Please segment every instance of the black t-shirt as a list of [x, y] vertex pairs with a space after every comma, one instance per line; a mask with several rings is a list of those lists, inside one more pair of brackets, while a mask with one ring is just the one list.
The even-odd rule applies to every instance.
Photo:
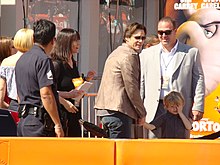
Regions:
[[66, 63], [62, 63], [62, 61], [58, 60], [54, 60], [53, 63], [55, 70], [55, 74], [57, 82], [57, 90], [60, 91], [69, 91], [76, 88], [75, 87], [73, 83], [72, 84], [72, 79], [75, 78], [79, 78], [80, 76], [77, 66], [73, 65], [75, 66], [72, 68]]
[[39, 107], [42, 106], [42, 103], [40, 95], [40, 89], [43, 87], [51, 86], [58, 106], [59, 106], [58, 94], [56, 88], [56, 84], [54, 76], [54, 68], [51, 59], [48, 57], [43, 49], [36, 45], [34, 45], [32, 49], [29, 51], [23, 54], [17, 62], [16, 65], [15, 70], [16, 80], [17, 90], [21, 105], [26, 104], [34, 105]]
[[186, 138], [185, 135], [185, 130], [186, 130], [183, 122], [178, 114], [176, 115], [173, 114], [167, 111], [165, 114], [163, 114], [151, 122], [149, 123], [152, 124], [156, 127], [156, 129], [160, 127], [162, 131], [162, 138]]

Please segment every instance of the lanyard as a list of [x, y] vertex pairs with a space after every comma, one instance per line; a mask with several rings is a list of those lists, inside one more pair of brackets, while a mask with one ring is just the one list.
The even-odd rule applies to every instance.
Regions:
[[175, 55], [172, 56], [170, 60], [169, 60], [167, 64], [166, 64], [164, 59], [162, 54], [161, 56], [165, 67], [165, 71], [167, 71], [167, 69], [172, 60], [174, 56]]

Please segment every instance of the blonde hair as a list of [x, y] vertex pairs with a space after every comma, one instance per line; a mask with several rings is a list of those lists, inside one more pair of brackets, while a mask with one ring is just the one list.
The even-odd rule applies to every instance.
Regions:
[[34, 33], [32, 29], [25, 28], [21, 28], [23, 29], [18, 30], [15, 35], [14, 38], [14, 42], [13, 40], [14, 47], [18, 50], [22, 52], [25, 52], [31, 49], [33, 45], [33, 33]]
[[185, 101], [181, 93], [175, 91], [171, 91], [168, 95], [165, 96], [163, 102], [165, 106], [172, 105], [170, 104], [176, 105], [180, 105], [180, 104], [184, 105]]

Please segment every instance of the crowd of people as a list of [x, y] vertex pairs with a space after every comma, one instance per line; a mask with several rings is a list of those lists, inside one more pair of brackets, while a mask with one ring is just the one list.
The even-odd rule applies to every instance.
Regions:
[[[144, 128], [147, 135], [145, 138], [189, 138], [192, 122], [202, 119], [204, 112], [205, 84], [203, 71], [200, 60], [200, 55], [198, 49], [182, 43], [176, 38], [176, 22], [170, 17], [164, 17], [158, 21], [157, 35], [147, 36], [147, 30], [145, 26], [136, 22], [132, 23], [126, 27], [123, 36], [123, 42], [110, 54], [106, 60], [101, 81], [97, 95], [94, 107], [100, 117], [103, 127], [108, 133], [108, 138], [126, 138], [128, 139], [136, 137], [133, 125]], [[76, 62], [73, 57], [78, 53], [80, 46], [80, 36], [79, 32], [73, 29], [69, 28], [62, 29], [55, 38], [56, 28], [54, 22], [42, 19], [33, 23], [33, 30], [24, 28], [19, 30], [16, 34], [13, 41], [10, 38], [6, 46], [0, 45], [1, 66], [0, 67], [0, 107], [11, 109], [18, 112], [20, 119], [17, 126], [17, 136], [34, 137], [81, 137], [82, 133], [79, 121], [81, 118], [81, 107], [72, 99], [80, 95], [84, 94], [84, 91], [78, 90], [72, 81], [72, 79], [81, 77]], [[91, 81], [97, 72], [90, 70], [84, 80]], [[16, 49], [18, 53], [13, 54], [12, 49], [13, 45]]]

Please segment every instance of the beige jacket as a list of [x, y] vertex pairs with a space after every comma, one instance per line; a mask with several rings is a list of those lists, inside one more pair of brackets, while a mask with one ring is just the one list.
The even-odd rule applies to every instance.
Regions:
[[96, 100], [95, 105], [96, 110], [108, 110], [119, 111], [129, 116], [134, 119], [146, 117], [146, 112], [143, 103], [143, 101], [140, 96], [140, 67], [138, 53], [133, 50], [134, 49], [129, 48], [127, 44], [123, 42], [123, 44], [113, 51], [109, 56], [106, 61], [103, 73], [101, 82]]

